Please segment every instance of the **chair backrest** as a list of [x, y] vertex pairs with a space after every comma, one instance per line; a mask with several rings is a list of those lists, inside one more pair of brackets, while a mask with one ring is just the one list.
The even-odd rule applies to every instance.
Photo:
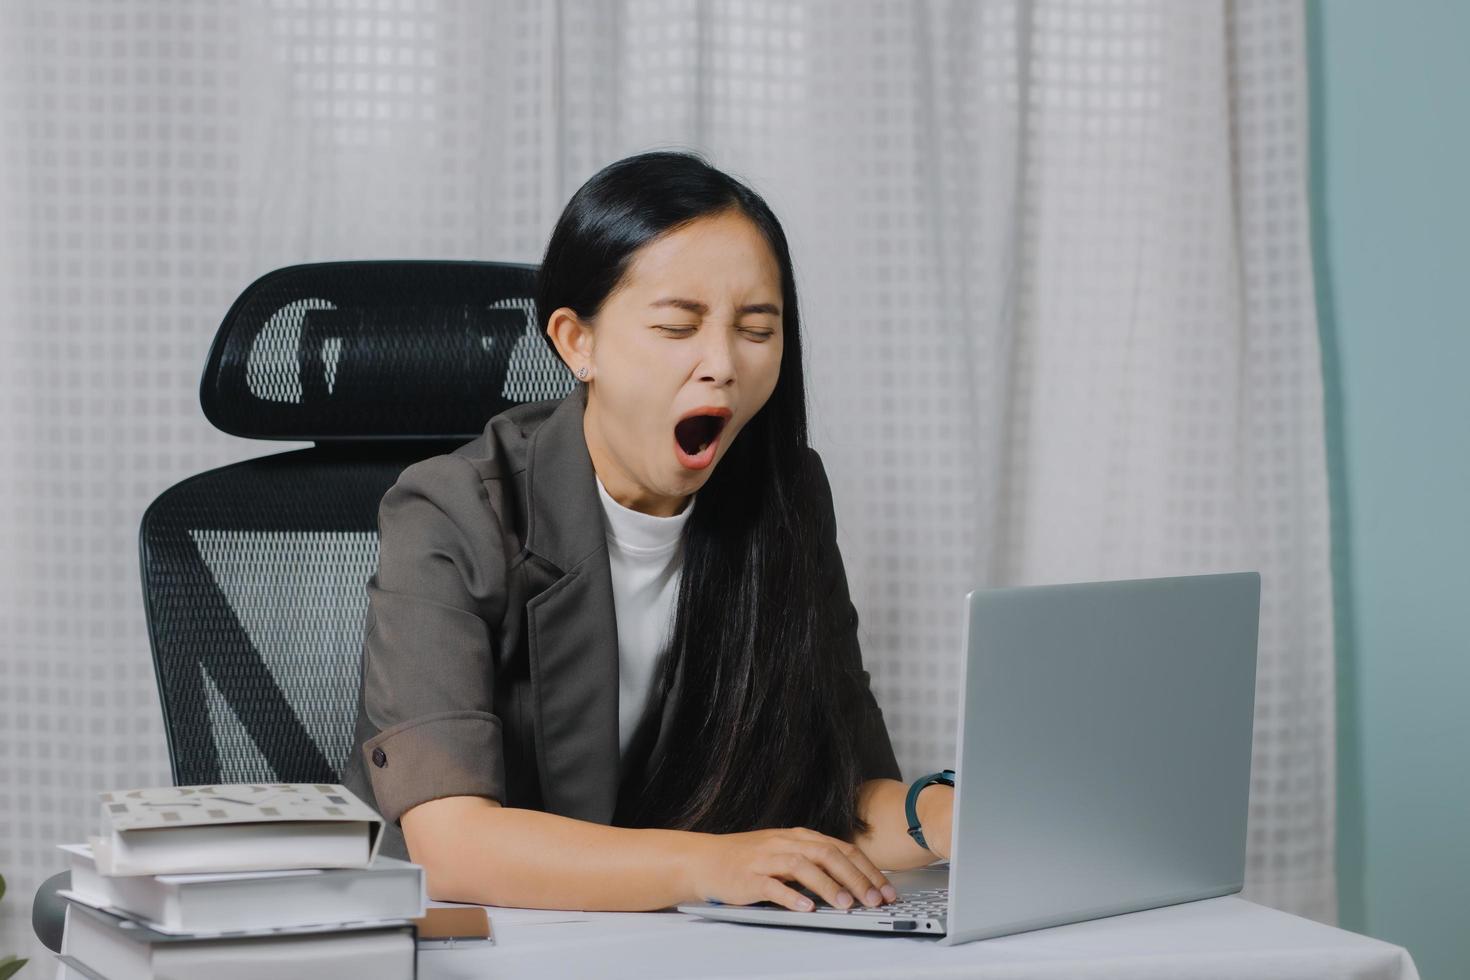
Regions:
[[288, 267], [264, 276], [246, 290], [227, 313], [210, 353], [200, 390], [209, 421], [225, 431], [254, 438], [315, 442], [313, 448], [265, 456], [195, 475], [162, 493], [142, 516], [140, 544], [146, 614], [175, 784], [263, 781], [338, 782], [353, 738], [367, 582], [377, 565], [377, 504], [405, 466], [473, 439], [491, 416], [514, 403], [564, 395], [576, 383], [536, 329], [533, 266], [488, 263], [407, 261], [332, 263]]

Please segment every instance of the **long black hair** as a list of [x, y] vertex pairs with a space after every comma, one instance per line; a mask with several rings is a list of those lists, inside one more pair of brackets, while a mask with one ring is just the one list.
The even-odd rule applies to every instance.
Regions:
[[624, 158], [597, 172], [573, 195], [553, 230], [538, 275], [536, 305], [543, 336], [552, 312], [565, 306], [590, 322], [622, 278], [639, 247], [696, 219], [735, 211], [750, 219], [767, 240], [781, 271], [783, 350], [777, 383], [768, 401], [744, 427], [699, 492], [699, 503], [687, 522], [674, 625], [658, 682], [666, 698], [678, 677], [678, 699], [668, 746], [628, 814], [619, 814], [620, 823], [720, 833], [798, 825], [847, 840], [866, 829], [856, 809], [860, 774], [851, 732], [857, 721], [838, 712], [850, 674], [834, 662], [835, 645], [823, 626], [818, 564], [822, 516], [809, 445], [797, 298], [792, 263], [783, 228], [758, 193], [692, 152], [655, 151]]

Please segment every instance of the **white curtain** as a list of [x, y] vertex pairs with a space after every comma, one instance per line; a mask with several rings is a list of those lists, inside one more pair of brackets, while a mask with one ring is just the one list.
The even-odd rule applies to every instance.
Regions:
[[28, 901], [38, 882], [64, 865], [53, 843], [85, 837], [99, 789], [169, 780], [141, 604], [136, 536], [142, 509], [167, 486], [206, 468], [291, 447], [226, 437], [203, 420], [196, 391], [209, 340], [231, 299], [258, 274], [286, 264], [326, 259], [446, 257], [535, 262], [567, 197], [602, 164], [651, 147], [692, 147], [755, 185], [783, 220], [793, 245], [808, 343], [814, 439], [831, 469], [864, 650], [907, 774], [951, 762], [963, 592], [977, 586], [1259, 568], [1264, 586], [1246, 898], [1334, 922], [1334, 696], [1323, 425], [1307, 216], [1303, 13], [1299, 2], [881, 2], [877, 0], [572, 0], [514, 3], [384, 0], [176, 3], [169, 0], [0, 0], [0, 473], [0, 869], [13, 889], [0, 908], [0, 952], [30, 950]]

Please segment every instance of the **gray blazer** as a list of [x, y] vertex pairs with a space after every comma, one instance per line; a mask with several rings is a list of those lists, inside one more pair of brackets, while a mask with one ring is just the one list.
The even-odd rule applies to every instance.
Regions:
[[[664, 748], [679, 682], [677, 673], [667, 703], [652, 696], [625, 755], [619, 753], [617, 633], [603, 513], [582, 428], [585, 387], [563, 398], [518, 405], [489, 420], [482, 435], [453, 451], [406, 467], [379, 505], [379, 567], [370, 579], [355, 737], [342, 782], [386, 817], [383, 854], [408, 857], [398, 820], [410, 807], [435, 798], [468, 794], [608, 825], [625, 794], [635, 793]], [[860, 676], [863, 698], [848, 713], [864, 778], [900, 778], [888, 734], [862, 667], [853, 608], [836, 540], [830, 489], [818, 456], [811, 452], [827, 514], [822, 565], [835, 641], [842, 646], [843, 662]]]

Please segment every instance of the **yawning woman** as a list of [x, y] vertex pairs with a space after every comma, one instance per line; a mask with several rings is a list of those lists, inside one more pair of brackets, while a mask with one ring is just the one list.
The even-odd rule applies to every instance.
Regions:
[[952, 789], [924, 784], [916, 802], [922, 833], [909, 833], [903, 782], [861, 657], [826, 474], [808, 439], [796, 286], [783, 228], [759, 194], [693, 154], [651, 151], [607, 166], [576, 191], [553, 230], [537, 277], [537, 315], [548, 342], [579, 383], [567, 397], [518, 405], [490, 419], [474, 442], [406, 468], [380, 504], [380, 563], [370, 582], [356, 742], [343, 780], [388, 819], [383, 852], [422, 863], [434, 899], [512, 906], [614, 910], [658, 909], [701, 899], [812, 908], [802, 886], [834, 906], [879, 905], [896, 897], [881, 869], [912, 868], [948, 855]]

